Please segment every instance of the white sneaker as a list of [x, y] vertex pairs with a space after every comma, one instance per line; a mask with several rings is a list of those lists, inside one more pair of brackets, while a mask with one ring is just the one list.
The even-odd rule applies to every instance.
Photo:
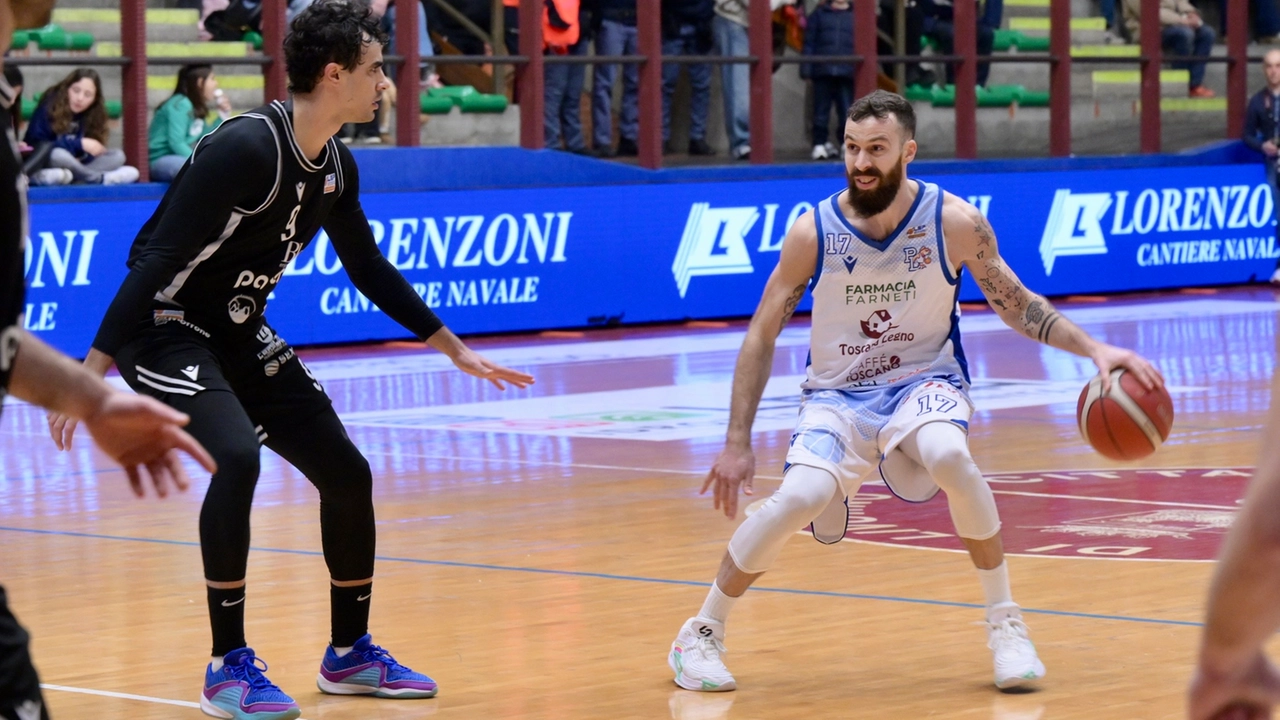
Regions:
[[839, 158], [841, 154], [840, 148], [833, 143], [827, 142], [825, 145], [826, 152], [828, 157], [834, 159]]
[[110, 171], [104, 172], [102, 176], [102, 185], [114, 185], [135, 183], [139, 178], [139, 171], [135, 168], [127, 165]]
[[1030, 640], [1028, 628], [1016, 610], [995, 622], [988, 622], [988, 646], [993, 652], [995, 685], [1002, 690], [1021, 686], [1044, 677], [1046, 673], [1045, 667], [1038, 657], [1034, 645]]
[[749, 159], [751, 151], [750, 146], [745, 144], [733, 149], [732, 155], [735, 160], [745, 160]]
[[815, 144], [812, 149], [811, 156], [811, 160], [823, 160], [828, 159], [829, 155], [826, 146], [821, 144]]
[[1277, 268], [1270, 278], [1270, 283], [1273, 284], [1280, 285], [1280, 267]]
[[736, 690], [736, 683], [721, 659], [721, 655], [727, 651], [723, 643], [724, 627], [721, 623], [708, 622], [697, 618], [690, 618], [682, 627], [671, 647], [668, 659], [669, 666], [675, 673], [674, 681], [680, 687], [688, 690], [712, 692]]
[[65, 168], [47, 168], [34, 172], [30, 177], [31, 185], [42, 186], [53, 186], [66, 185], [72, 183], [74, 177], [71, 171]]

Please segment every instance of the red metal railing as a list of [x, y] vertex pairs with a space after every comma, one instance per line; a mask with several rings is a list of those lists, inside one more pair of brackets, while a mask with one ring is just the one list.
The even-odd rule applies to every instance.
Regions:
[[[543, 148], [543, 69], [547, 63], [636, 63], [640, 65], [638, 162], [649, 169], [661, 167], [661, 68], [663, 63], [750, 64], [750, 129], [751, 163], [762, 164], [773, 162], [772, 73], [774, 63], [812, 62], [820, 58], [773, 55], [769, 0], [749, 0], [748, 57], [690, 56], [661, 56], [660, 0], [637, 0], [639, 54], [635, 56], [542, 56], [542, 1], [520, 0], [520, 56], [435, 56], [432, 63], [507, 64], [516, 66], [517, 97], [521, 107], [520, 146], [533, 150]], [[955, 55], [926, 57], [925, 62], [949, 62], [955, 65], [956, 86], [955, 111], [956, 157], [965, 159], [977, 156], [976, 72], [978, 62], [1047, 63], [1050, 73], [1049, 151], [1052, 156], [1071, 155], [1071, 74], [1073, 63], [1138, 64], [1141, 72], [1140, 149], [1144, 154], [1161, 151], [1160, 70], [1163, 59], [1159, 32], [1142, 32], [1140, 54], [1135, 57], [1071, 57], [1071, 0], [1050, 0], [1050, 53], [1005, 54], [979, 58], [976, 53], [976, 0], [954, 0]], [[146, 35], [145, 0], [121, 0], [121, 58], [18, 57], [7, 60], [18, 64], [47, 65], [107, 64], [123, 66], [124, 148], [129, 159], [147, 179]], [[420, 143], [419, 94], [418, 2], [407, 2], [398, 8], [395, 30], [398, 54], [386, 58], [396, 68], [398, 146], [415, 146]], [[288, 96], [283, 55], [285, 3], [266, 2], [262, 19], [263, 57], [240, 58], [150, 57], [150, 64], [214, 63], [262, 65], [265, 101]], [[1247, 100], [1247, 4], [1242, 2], [1226, 3], [1227, 57], [1198, 58], [1227, 64], [1227, 138], [1240, 137]], [[877, 55], [876, 0], [854, 0], [854, 55], [819, 59], [853, 64], [856, 97], [874, 91], [880, 62], [918, 62], [920, 58]], [[1141, 0], [1142, 26], [1158, 28], [1158, 0]]]

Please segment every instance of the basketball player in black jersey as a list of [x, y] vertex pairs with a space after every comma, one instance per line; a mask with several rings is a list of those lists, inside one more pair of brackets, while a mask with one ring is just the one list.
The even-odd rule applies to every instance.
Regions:
[[[474, 353], [449, 331], [379, 250], [360, 204], [358, 169], [349, 151], [333, 137], [345, 123], [369, 121], [388, 82], [382, 68], [383, 34], [365, 4], [336, 0], [319, 0], [293, 20], [284, 51], [293, 102], [275, 102], [231, 119], [203, 139], [131, 246], [129, 273], [107, 311], [84, 364], [101, 374], [114, 362], [130, 386], [191, 415], [190, 433], [206, 445], [218, 464], [202, 508], [199, 528], [214, 646], [200, 705], [211, 716], [241, 720], [276, 720], [299, 717], [298, 704], [268, 680], [244, 637], [245, 579], [250, 537], [250, 507], [259, 471], [259, 446], [265, 444], [303, 472], [320, 492], [322, 544], [331, 579], [331, 643], [321, 663], [318, 685], [323, 692], [405, 698], [435, 696], [436, 683], [394, 661], [367, 633], [375, 553], [375, 533], [370, 466], [347, 435], [322, 386], [262, 315], [284, 270], [323, 226], [354, 285], [387, 315], [449, 357], [460, 370], [495, 383], [527, 387], [533, 377], [497, 365]], [[68, 446], [74, 423], [51, 414], [51, 431], [60, 448]]]
[[[175, 450], [186, 451], [212, 472], [213, 462], [196, 441], [179, 428], [188, 421], [184, 415], [149, 398], [116, 392], [99, 378], [23, 330], [24, 288], [24, 245], [27, 232], [25, 189], [9, 114], [15, 98], [11, 87], [0, 77], [0, 127], [5, 135], [0, 142], [0, 403], [8, 391], [16, 397], [83, 420], [100, 448], [124, 467], [135, 493], [141, 496], [148, 478], [159, 496], [166, 495], [170, 486], [184, 491], [189, 483]], [[0, 718], [7, 720], [48, 720], [49, 715], [30, 656], [28, 636], [8, 608], [5, 590], [0, 586]], [[0, 0], [0, 67], [14, 29], [47, 25], [52, 0]]]

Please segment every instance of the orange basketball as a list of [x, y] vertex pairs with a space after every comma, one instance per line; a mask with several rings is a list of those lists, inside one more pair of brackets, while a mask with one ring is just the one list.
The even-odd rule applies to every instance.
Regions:
[[1163, 387], [1147, 391], [1135, 377], [1120, 368], [1110, 373], [1111, 387], [1105, 394], [1102, 389], [1101, 377], [1095, 376], [1081, 392], [1077, 406], [1077, 421], [1082, 436], [1100, 454], [1113, 460], [1137, 460], [1152, 454], [1167, 438], [1171, 430], [1174, 414], [1171, 397]]

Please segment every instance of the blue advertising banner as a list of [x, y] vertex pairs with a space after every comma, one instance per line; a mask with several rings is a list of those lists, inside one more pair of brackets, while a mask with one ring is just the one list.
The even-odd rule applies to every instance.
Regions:
[[[785, 233], [796, 218], [842, 187], [841, 180], [794, 179], [452, 191], [366, 193], [362, 201], [381, 250], [454, 330], [463, 334], [750, 315], [777, 257]], [[949, 174], [938, 178], [947, 190], [975, 204], [993, 222], [1004, 257], [1028, 286], [1049, 296], [1245, 282], [1269, 275], [1277, 257], [1272, 192], [1259, 165], [1205, 166], [995, 174]], [[107, 202], [34, 203], [26, 263], [28, 288], [27, 327], [67, 353], [83, 355], [124, 273], [128, 244], [156, 205], [152, 199]], [[406, 332], [371, 305], [348, 280], [323, 232], [290, 265], [270, 301], [268, 316], [283, 338], [300, 345], [406, 337]], [[979, 288], [966, 278], [961, 299], [981, 300]]]

